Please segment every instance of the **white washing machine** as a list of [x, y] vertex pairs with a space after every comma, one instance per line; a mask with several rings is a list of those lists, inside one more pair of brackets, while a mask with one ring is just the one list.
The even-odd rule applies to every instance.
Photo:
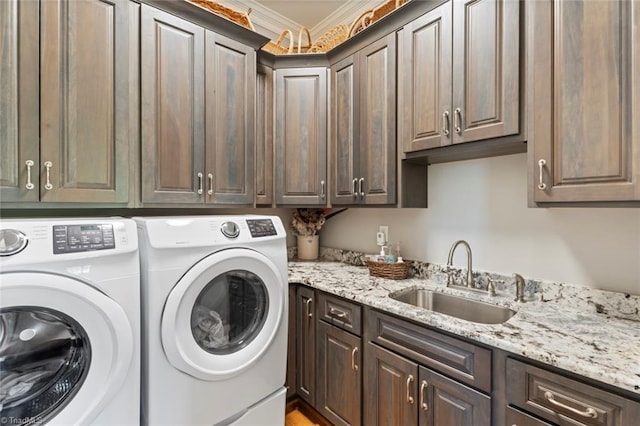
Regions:
[[140, 399], [140, 277], [136, 227], [134, 222], [126, 219], [41, 219], [0, 221], [0, 425], [30, 424], [71, 425], [139, 425]]
[[285, 412], [285, 388], [288, 310], [286, 236], [284, 227], [278, 217], [256, 216], [203, 216], [185, 217], [137, 218], [140, 243], [143, 329], [142, 412], [143, 425], [283, 425]]

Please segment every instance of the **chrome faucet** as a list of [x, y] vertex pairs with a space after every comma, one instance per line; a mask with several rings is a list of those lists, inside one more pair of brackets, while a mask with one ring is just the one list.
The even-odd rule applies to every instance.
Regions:
[[513, 277], [515, 278], [516, 290], [516, 296], [514, 301], [523, 303], [525, 301], [524, 298], [525, 281], [523, 277], [520, 275], [514, 272]]
[[[468, 243], [464, 240], [457, 240], [452, 246], [449, 253], [447, 263], [447, 268], [451, 267], [453, 263], [453, 257], [457, 246], [461, 244], [465, 246], [467, 253], [467, 266], [466, 287], [473, 288], [472, 262], [472, 254], [471, 249]], [[447, 286], [450, 286], [451, 276], [452, 275], [448, 275]]]

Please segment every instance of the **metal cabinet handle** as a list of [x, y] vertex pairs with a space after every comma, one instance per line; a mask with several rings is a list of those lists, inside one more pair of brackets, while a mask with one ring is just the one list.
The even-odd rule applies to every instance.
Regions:
[[202, 195], [203, 193], [203, 173], [199, 172], [197, 173], [198, 181], [198, 187], [197, 194]]
[[325, 181], [323, 180], [322, 179], [320, 183], [321, 187], [321, 191], [320, 196], [321, 200], [324, 200], [326, 195], [325, 185]]
[[538, 189], [540, 190], [544, 190], [546, 189], [546, 185], [543, 180], [543, 171], [544, 167], [546, 164], [546, 160], [542, 159], [541, 158], [538, 162], [539, 172], [539, 178]]
[[207, 194], [210, 196], [214, 195], [213, 194], [213, 175], [212, 173], [208, 173], [207, 175], [208, 181], [208, 185]]
[[358, 196], [358, 191], [357, 187], [358, 183], [358, 179], [356, 178], [354, 178], [352, 182], [353, 196], [355, 198], [359, 197]]
[[32, 190], [36, 186], [32, 183], [31, 170], [35, 163], [31, 160], [26, 160], [25, 164], [27, 168], [27, 181], [26, 186], [25, 186], [27, 190]]
[[460, 108], [456, 108], [454, 112], [455, 113], [454, 120], [454, 124], [455, 132], [459, 134], [461, 134], [462, 130], [461, 126], [462, 120], [462, 115], [461, 110]]
[[50, 172], [53, 165], [51, 161], [47, 161], [43, 164], [46, 170], [46, 181], [44, 187], [47, 191], [53, 189], [50, 178]]
[[352, 370], [357, 371], [358, 371], [359, 367], [357, 363], [356, 362], [356, 355], [358, 352], [358, 347], [354, 347], [353, 351], [352, 349], [351, 359], [352, 363], [351, 364]]
[[343, 311], [334, 308], [330, 308], [329, 313], [332, 316], [339, 318], [345, 318], [347, 315], [347, 313]]
[[365, 196], [364, 189], [364, 178], [360, 178], [358, 182], [359, 188], [359, 194], [362, 200]]
[[598, 417], [598, 413], [595, 409], [591, 407], [587, 407], [586, 411], [581, 411], [574, 408], [566, 405], [556, 400], [555, 399], [555, 395], [549, 391], [544, 392], [544, 398], [552, 404], [556, 406], [566, 410], [574, 414], [587, 418], [592, 418], [594, 419]]
[[306, 313], [307, 317], [311, 318], [313, 315], [310, 308], [310, 304], [312, 301], [312, 299], [310, 298], [305, 301], [306, 311]]
[[413, 375], [409, 375], [406, 382], [406, 399], [409, 404], [413, 404], [414, 403], [414, 399], [411, 395], [411, 384], [414, 380], [414, 379]]
[[450, 126], [449, 115], [449, 111], [444, 111], [442, 115], [442, 130], [444, 135], [447, 136], [450, 134]]
[[420, 392], [420, 397], [421, 407], [424, 411], [428, 411], [428, 405], [425, 401], [425, 391], [428, 386], [428, 382], [424, 379], [421, 383]]

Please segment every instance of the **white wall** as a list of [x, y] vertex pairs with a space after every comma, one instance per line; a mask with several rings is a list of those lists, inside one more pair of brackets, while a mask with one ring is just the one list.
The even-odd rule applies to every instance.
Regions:
[[[640, 294], [640, 208], [527, 208], [527, 187], [526, 154], [515, 155], [429, 166], [428, 198], [429, 209], [350, 209], [329, 220], [321, 232], [320, 245], [374, 253], [378, 251], [374, 235], [380, 224], [388, 225], [391, 242], [401, 240], [402, 254], [406, 258], [444, 264], [452, 243], [459, 239], [468, 240], [473, 252], [473, 269], [508, 274], [517, 272], [528, 278], [565, 282], [608, 290]], [[454, 265], [465, 266], [464, 250], [461, 246], [456, 253]]]

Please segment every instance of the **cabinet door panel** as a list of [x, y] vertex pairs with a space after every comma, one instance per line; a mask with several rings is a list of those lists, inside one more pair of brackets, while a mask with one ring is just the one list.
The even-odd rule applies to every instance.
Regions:
[[[418, 365], [400, 356], [379, 347], [371, 343], [367, 343], [365, 350], [365, 364], [364, 387], [366, 394], [364, 401], [364, 425], [389, 425], [418, 426], [418, 420], [416, 404], [417, 395]], [[408, 401], [408, 396], [413, 398], [413, 402]]]
[[48, 173], [50, 185], [46, 185], [46, 175], [41, 195], [41, 201], [126, 202], [128, 198], [129, 120], [128, 94], [129, 90], [129, 47], [128, 43], [129, 9], [127, 1], [84, 0], [80, 1], [42, 1], [41, 62], [41, 167], [45, 167], [46, 162], [52, 163]]
[[494, 0], [466, 0], [453, 2], [453, 24], [455, 29], [453, 39], [453, 79], [452, 126], [454, 143], [467, 142], [516, 134], [519, 130], [519, 43], [519, 2], [511, 0], [498, 1]]
[[205, 59], [207, 104], [206, 113], [206, 146], [207, 202], [226, 204], [252, 204], [254, 200], [254, 168], [253, 157], [255, 138], [254, 118], [256, 65], [255, 52], [252, 48], [207, 30]]
[[315, 406], [316, 394], [316, 352], [315, 348], [316, 328], [316, 324], [314, 312], [315, 308], [315, 299], [313, 290], [305, 287], [298, 287], [296, 299], [296, 326], [297, 332], [296, 355], [296, 386], [298, 395], [312, 406]]
[[491, 401], [490, 397], [449, 379], [433, 371], [420, 367], [420, 384], [425, 383], [424, 387], [425, 393], [423, 402], [428, 405], [420, 410], [420, 420], [422, 425], [436, 426], [445, 425], [470, 426], [485, 426], [491, 424]]
[[257, 91], [256, 96], [257, 100], [256, 115], [256, 158], [255, 162], [256, 186], [255, 190], [256, 196], [256, 204], [261, 205], [271, 205], [273, 202], [273, 176], [274, 170], [273, 159], [273, 70], [268, 67], [259, 65], [257, 73]]
[[[531, 66], [528, 90], [532, 93], [529, 121], [530, 137], [534, 147], [531, 163], [532, 186], [535, 201], [608, 201], [640, 199], [640, 144], [638, 123], [640, 119], [637, 75], [640, 70], [640, 56], [638, 52], [640, 9], [631, 2], [579, 1], [565, 2], [555, 1], [542, 4], [535, 2], [530, 7], [528, 30], [531, 46], [529, 60]], [[539, 190], [540, 169], [537, 162], [542, 159], [547, 162], [542, 169], [542, 180], [546, 187]]]
[[403, 65], [399, 68], [399, 101], [398, 106], [401, 116], [398, 132], [403, 143], [405, 152], [434, 148], [451, 143], [451, 133], [452, 117], [451, 113], [452, 33], [451, 20], [452, 8], [451, 3], [445, 3], [413, 22], [405, 28], [402, 34], [402, 54], [398, 62]]
[[331, 164], [332, 172], [332, 178], [331, 203], [338, 205], [352, 204], [356, 203], [357, 198], [354, 180], [361, 178], [357, 169], [359, 152], [356, 147], [360, 141], [359, 134], [359, 117], [357, 116], [359, 95], [358, 64], [353, 55], [335, 64], [331, 69], [332, 77], [332, 141], [333, 160]]
[[361, 67], [360, 77], [361, 81], [361, 89], [360, 104], [365, 107], [360, 108], [360, 152], [359, 163], [360, 173], [364, 180], [365, 204], [395, 204], [396, 186], [396, 45], [395, 32], [385, 38], [373, 43], [365, 48], [360, 53]]
[[361, 339], [322, 321], [318, 321], [318, 383], [317, 394], [320, 413], [335, 425], [360, 425], [361, 401], [361, 352]]
[[[0, 1], [0, 85], [2, 92], [0, 99], [0, 198], [1, 202], [22, 201], [38, 201], [39, 195], [39, 79], [39, 2], [27, 2], [16, 0]], [[32, 163], [30, 175], [33, 187], [27, 188], [28, 181], [27, 164], [28, 160]]]
[[202, 174], [202, 181], [204, 186], [204, 29], [168, 14], [143, 5], [141, 23], [141, 68], [143, 72], [141, 80], [142, 92], [142, 202], [202, 203], [202, 194], [197, 193], [200, 186], [198, 173]]
[[326, 68], [306, 68], [276, 70], [276, 134], [275, 138], [276, 150], [276, 203], [283, 205], [289, 204], [300, 205], [326, 205], [327, 181], [326, 183], [327, 113], [326, 109], [327, 73]]

